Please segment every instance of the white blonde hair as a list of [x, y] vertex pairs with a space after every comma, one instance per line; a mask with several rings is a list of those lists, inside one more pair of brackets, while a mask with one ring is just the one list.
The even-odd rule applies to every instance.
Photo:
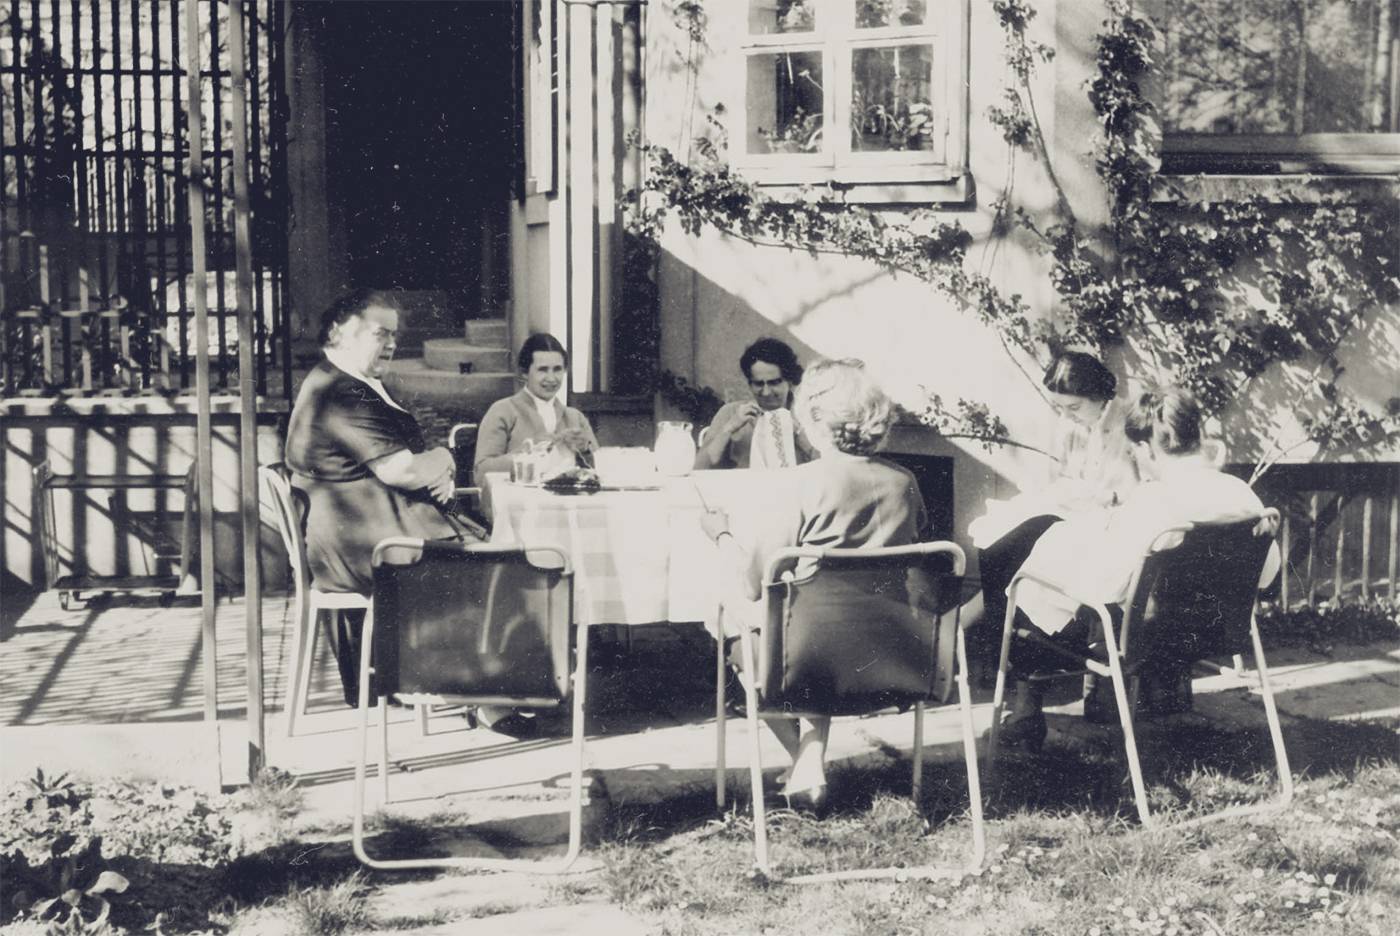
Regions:
[[893, 403], [870, 377], [862, 360], [852, 359], [822, 361], [809, 367], [795, 394], [792, 410], [804, 426], [830, 437], [835, 448], [847, 454], [868, 455], [876, 451], [889, 431], [893, 417]]

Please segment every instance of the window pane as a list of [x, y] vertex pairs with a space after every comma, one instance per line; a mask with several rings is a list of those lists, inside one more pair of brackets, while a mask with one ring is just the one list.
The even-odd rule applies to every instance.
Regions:
[[856, 27], [861, 28], [875, 28], [924, 25], [926, 21], [926, 0], [856, 0]]
[[816, 153], [822, 149], [823, 89], [822, 59], [819, 51], [754, 54], [747, 59], [747, 152], [752, 154], [775, 153]]
[[852, 52], [852, 99], [851, 110], [852, 150], [859, 151], [930, 150], [934, 148], [934, 115], [932, 107], [932, 45], [918, 44], [878, 48], [858, 48]]
[[754, 35], [813, 31], [816, 27], [815, 14], [815, 0], [749, 0], [749, 33]]
[[1395, 131], [1391, 93], [1397, 26], [1392, 0], [1153, 0], [1151, 5], [1159, 32], [1158, 98], [1165, 132], [1227, 134], [1281, 134]]

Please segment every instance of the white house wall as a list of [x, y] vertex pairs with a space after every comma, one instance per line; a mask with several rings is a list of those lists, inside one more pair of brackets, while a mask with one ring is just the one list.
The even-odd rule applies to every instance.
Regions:
[[[1014, 362], [993, 331], [928, 285], [859, 260], [755, 245], [711, 231], [692, 238], [674, 224], [665, 232], [661, 282], [662, 366], [698, 384], [714, 387], [729, 399], [747, 393], [737, 364], [742, 348], [761, 335], [775, 335], [791, 342], [804, 360], [852, 356], [863, 358], [880, 376], [894, 399], [916, 409], [925, 389], [951, 402], [961, 397], [984, 402], [1008, 424], [1013, 439], [1041, 447], [1054, 414], [1038, 392], [1039, 368], [1033, 361]], [[1009, 76], [1002, 53], [1004, 35], [988, 2], [969, 3], [969, 165], [975, 194], [964, 204], [947, 205], [946, 217], [960, 221], [974, 236], [967, 265], [991, 274], [1007, 293], [1019, 293], [1040, 315], [1054, 315], [1056, 302], [1044, 258], [1019, 237], [990, 241], [992, 210], [1007, 177], [1007, 149], [1000, 132], [985, 116], [989, 106], [1000, 102]], [[1103, 224], [1106, 204], [1091, 153], [1100, 129], [1085, 92], [1095, 65], [1094, 39], [1106, 15], [1101, 3], [1040, 3], [1033, 36], [1056, 47], [1055, 60], [1038, 68], [1034, 88], [1038, 113], [1060, 182], [1084, 225]], [[733, 114], [734, 75], [743, 69], [738, 56], [725, 57], [735, 41], [716, 25], [724, 4], [711, 2], [708, 50], [700, 50], [698, 74], [689, 72], [690, 41], [674, 17], [654, 13], [649, 17], [646, 126], [648, 139], [693, 160], [686, 138], [705, 132], [705, 115], [721, 104]], [[959, 540], [986, 496], [1005, 493], [1018, 479], [1045, 471], [1045, 458], [1009, 447], [988, 453], [976, 443], [954, 442], [959, 455], [956, 473], [956, 526]], [[1366, 339], [1351, 343], [1346, 356], [1358, 370], [1354, 387], [1378, 405], [1400, 392], [1396, 384], [1396, 316], [1390, 315], [1368, 326]], [[1251, 420], [1250, 429], [1272, 434], [1296, 429], [1294, 385], [1282, 379], [1261, 381], [1259, 399], [1272, 421]], [[1020, 153], [1015, 163], [1015, 203], [1045, 219], [1053, 206], [1053, 190], [1035, 159]], [[949, 445], [903, 429], [894, 443], [909, 450], [941, 451]], [[1244, 437], [1241, 420], [1227, 420], [1242, 460], [1260, 446]], [[1379, 361], [1371, 349], [1391, 349]], [[730, 128], [737, 147], [740, 129]]]

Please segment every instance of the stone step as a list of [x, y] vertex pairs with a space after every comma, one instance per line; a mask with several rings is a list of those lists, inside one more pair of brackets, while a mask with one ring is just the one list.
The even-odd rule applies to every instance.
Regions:
[[424, 340], [422, 354], [425, 365], [431, 369], [461, 373], [464, 365], [470, 365], [467, 370], [473, 373], [511, 373], [510, 352], [507, 348], [475, 345], [461, 338], [438, 338]]
[[509, 334], [508, 325], [505, 319], [477, 319], [465, 321], [465, 336], [467, 343], [478, 346], [504, 348], [509, 348]]
[[515, 393], [516, 387], [515, 377], [508, 373], [476, 373], [462, 374], [432, 369], [419, 357], [391, 361], [383, 380], [393, 396], [407, 404], [426, 403], [442, 414], [454, 417], [480, 419], [491, 403]]

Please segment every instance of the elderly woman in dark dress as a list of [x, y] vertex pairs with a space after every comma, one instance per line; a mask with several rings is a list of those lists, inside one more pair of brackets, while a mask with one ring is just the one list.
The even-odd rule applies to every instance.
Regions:
[[[307, 495], [306, 545], [313, 586], [322, 591], [369, 594], [372, 587], [371, 554], [378, 541], [395, 536], [434, 539], [479, 535], [448, 513], [454, 491], [455, 463], [446, 447], [428, 448], [416, 420], [387, 391], [380, 378], [396, 347], [399, 314], [390, 295], [364, 290], [346, 296], [328, 308], [321, 322], [320, 339], [325, 358], [304, 378], [290, 417], [285, 452], [293, 486]], [[362, 614], [357, 621], [342, 619], [337, 642], [337, 654], [347, 702], [355, 705], [357, 646]]]

